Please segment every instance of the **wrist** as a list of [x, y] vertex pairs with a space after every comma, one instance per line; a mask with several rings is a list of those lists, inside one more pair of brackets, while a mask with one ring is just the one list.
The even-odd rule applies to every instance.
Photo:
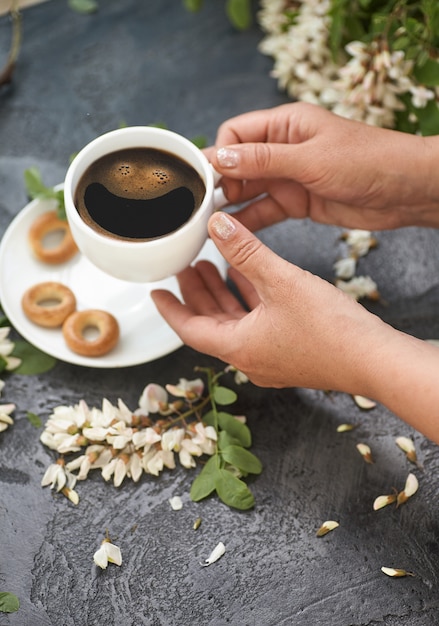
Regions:
[[365, 373], [365, 384], [363, 395], [370, 397], [384, 405], [400, 418], [427, 437], [439, 444], [439, 386], [437, 382], [439, 375], [439, 349], [424, 341], [394, 329], [388, 325], [386, 334], [380, 338], [385, 340], [374, 354]]

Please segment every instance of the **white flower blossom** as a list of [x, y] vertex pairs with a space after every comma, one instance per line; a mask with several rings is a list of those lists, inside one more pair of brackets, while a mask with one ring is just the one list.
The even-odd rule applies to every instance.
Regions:
[[102, 543], [100, 548], [95, 552], [93, 557], [94, 563], [102, 569], [106, 569], [109, 563], [113, 563], [119, 566], [122, 564], [122, 557], [120, 548], [109, 541], [109, 539], [104, 539]]
[[198, 445], [204, 454], [213, 455], [216, 449], [217, 434], [215, 429], [211, 426], [205, 426], [201, 423], [197, 423], [194, 428], [196, 433], [192, 440], [194, 444]]
[[7, 371], [11, 371], [17, 368], [21, 363], [21, 359], [11, 356], [11, 354], [15, 346], [15, 343], [11, 341], [8, 337], [11, 328], [6, 326], [0, 328], [0, 357], [4, 358], [5, 364], [5, 368]]
[[16, 406], [12, 403], [5, 404], [0, 405], [0, 432], [1, 432], [7, 429], [9, 425], [13, 425], [14, 421], [9, 415], [15, 410]]
[[189, 381], [184, 378], [180, 378], [178, 385], [166, 385], [166, 390], [174, 396], [178, 397], [182, 397], [191, 400], [195, 400], [201, 396], [203, 392], [204, 388], [204, 382], [200, 378], [193, 380]]
[[225, 551], [225, 546], [223, 542], [219, 542], [215, 548], [213, 550], [207, 559], [205, 559], [203, 563], [200, 564], [204, 566], [208, 566], [217, 561], [220, 557], [224, 555]]
[[158, 413], [161, 407], [167, 405], [168, 401], [168, 395], [165, 389], [161, 386], [157, 384], [151, 383], [145, 387], [139, 400], [139, 407], [140, 411], [147, 415], [150, 413]]
[[355, 275], [356, 265], [356, 259], [352, 257], [348, 257], [337, 260], [334, 264], [333, 267], [336, 277], [344, 280], [351, 279]]
[[350, 296], [356, 300], [366, 297], [375, 300], [379, 298], [379, 292], [376, 283], [368, 276], [356, 276], [347, 281], [341, 280], [336, 280], [336, 286]]
[[435, 98], [435, 92], [422, 86], [418, 86], [412, 85], [410, 88], [410, 92], [412, 95], [412, 104], [417, 108], [425, 108], [429, 101]]

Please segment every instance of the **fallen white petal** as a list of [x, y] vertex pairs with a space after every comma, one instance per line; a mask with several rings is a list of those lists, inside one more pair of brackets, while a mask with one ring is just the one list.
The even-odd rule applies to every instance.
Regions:
[[415, 494], [418, 489], [419, 485], [419, 484], [418, 480], [414, 474], [410, 473], [407, 478], [404, 490], [405, 496], [410, 497]]
[[107, 552], [104, 547], [103, 544], [94, 554], [93, 559], [95, 564], [105, 570], [108, 564]]
[[403, 569], [395, 568], [381, 567], [381, 571], [385, 574], [390, 577], [399, 577], [410, 576], [414, 576], [414, 574]]
[[175, 496], [168, 500], [170, 504], [172, 509], [176, 511], [179, 510], [181, 510], [183, 506], [183, 503], [180, 497], [179, 496]]
[[331, 520], [326, 520], [321, 526], [316, 533], [316, 536], [321, 537], [325, 535], [339, 526], [339, 523], [335, 521]]
[[413, 442], [410, 438], [400, 436], [402, 437], [397, 437], [395, 441], [398, 446], [403, 451], [407, 453], [410, 453], [415, 452], [415, 447]]
[[397, 498], [396, 494], [392, 494], [390, 495], [386, 495], [378, 496], [375, 500], [373, 504], [373, 508], [374, 510], [378, 510], [385, 507], [386, 506], [395, 502]]
[[365, 410], [369, 410], [375, 407], [376, 406], [376, 402], [366, 397], [359, 395], [353, 395], [353, 398], [356, 404], [361, 408]]
[[206, 560], [202, 563], [201, 564], [203, 567], [208, 566], [213, 563], [217, 561], [225, 552], [225, 547], [223, 543], [219, 542]]
[[115, 564], [119, 566], [122, 564], [122, 557], [121, 552], [119, 547], [113, 544], [109, 543], [108, 542], [106, 546], [107, 550], [107, 557], [109, 562]]
[[371, 451], [370, 447], [366, 444], [362, 443], [358, 443], [356, 446], [358, 451], [362, 455], [364, 460], [368, 463], [373, 463], [373, 460]]

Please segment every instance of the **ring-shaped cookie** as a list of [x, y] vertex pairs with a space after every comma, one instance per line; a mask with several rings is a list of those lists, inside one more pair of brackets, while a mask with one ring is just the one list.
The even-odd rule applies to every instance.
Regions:
[[[46, 211], [38, 216], [31, 225], [28, 234], [29, 243], [32, 250], [37, 259], [49, 264], [59, 264], [67, 261], [77, 253], [78, 249], [71, 233], [67, 220], [59, 218], [56, 211]], [[44, 238], [51, 233], [59, 231], [63, 234], [60, 242], [52, 248], [44, 246]]]
[[[115, 317], [106, 311], [94, 309], [73, 312], [65, 321], [62, 329], [64, 338], [67, 345], [71, 350], [81, 355], [92, 357], [101, 356], [109, 352], [116, 344], [119, 338], [119, 325]], [[84, 334], [87, 328], [97, 329], [98, 333], [97, 337], [93, 339], [87, 339]]]
[[76, 310], [76, 299], [71, 289], [61, 283], [48, 281], [36, 284], [27, 289], [23, 295], [22, 300], [22, 308], [27, 317], [33, 322], [41, 326], [48, 327], [56, 327], [61, 326], [67, 317]]

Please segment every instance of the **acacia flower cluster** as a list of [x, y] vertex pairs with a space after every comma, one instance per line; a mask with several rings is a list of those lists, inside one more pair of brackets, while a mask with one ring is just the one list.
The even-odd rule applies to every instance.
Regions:
[[368, 254], [369, 250], [377, 246], [377, 241], [370, 231], [359, 229], [353, 229], [342, 234], [342, 239], [346, 242], [347, 248], [347, 255], [335, 262], [333, 267], [336, 275], [336, 286], [355, 299], [359, 300], [366, 297], [372, 300], [379, 300], [379, 295], [378, 288], [375, 282], [370, 276], [356, 276], [357, 262], [359, 258]]
[[140, 396], [138, 408], [132, 412], [120, 398], [116, 406], [104, 398], [101, 408], [89, 408], [84, 400], [73, 406], [58, 406], [52, 412], [41, 435], [42, 443], [59, 453], [60, 458], [47, 469], [41, 484], [62, 492], [74, 502], [79, 499], [74, 489], [76, 482], [86, 479], [89, 472], [98, 468], [106, 481], [112, 480], [115, 486], [120, 486], [126, 477], [138, 482], [143, 473], [158, 476], [164, 468], [172, 469], [176, 468], [176, 458], [184, 468], [196, 467], [196, 459], [204, 455], [214, 455], [217, 444], [217, 432], [213, 426], [204, 424], [201, 418], [201, 411], [207, 403], [203, 396], [204, 384], [201, 379], [189, 380], [182, 378], [177, 385], [166, 385], [166, 388], [154, 383], [147, 385]]
[[[11, 371], [17, 368], [21, 363], [20, 359], [11, 355], [15, 345], [9, 338], [10, 327], [0, 327], [0, 361], [2, 364], [2, 370]], [[8, 426], [14, 423], [11, 414], [16, 408], [15, 404], [10, 403], [0, 405], [0, 433], [8, 428]], [[0, 380], [0, 395], [5, 385], [4, 380]]]
[[[321, 105], [344, 117], [383, 127], [394, 128], [398, 126], [398, 114], [407, 110], [406, 120], [412, 132], [419, 130], [419, 121], [424, 115], [423, 111], [431, 101], [438, 101], [437, 75], [439, 68], [433, 58], [427, 58], [429, 66], [426, 73], [424, 57], [424, 78], [430, 78], [430, 86], [418, 81], [410, 31], [416, 18], [410, 18], [407, 28], [404, 23], [397, 28], [392, 26], [397, 18], [397, 9], [393, 9], [391, 3], [377, 10], [383, 25], [379, 32], [374, 32], [376, 18], [371, 7], [352, 8], [352, 12], [358, 11], [358, 15], [350, 15], [351, 23], [346, 20], [347, 7], [329, 0], [262, 0], [257, 19], [265, 35], [259, 46], [261, 52], [273, 58], [272, 76], [277, 79], [279, 88], [295, 99]], [[364, 40], [359, 41], [355, 37], [369, 18], [370, 32], [364, 31]], [[425, 55], [428, 45], [422, 43], [418, 33], [418, 52]], [[349, 41], [349, 27], [355, 23], [357, 27]], [[428, 33], [428, 15], [425, 15], [425, 29]], [[338, 47], [334, 52], [334, 41], [339, 41]], [[336, 11], [344, 12], [342, 20], [340, 12], [334, 17]], [[430, 112], [425, 114], [426, 121], [431, 116]], [[424, 26], [419, 22], [419, 32]], [[427, 13], [429, 9], [421, 6]], [[439, 118], [437, 110], [435, 119]]]

